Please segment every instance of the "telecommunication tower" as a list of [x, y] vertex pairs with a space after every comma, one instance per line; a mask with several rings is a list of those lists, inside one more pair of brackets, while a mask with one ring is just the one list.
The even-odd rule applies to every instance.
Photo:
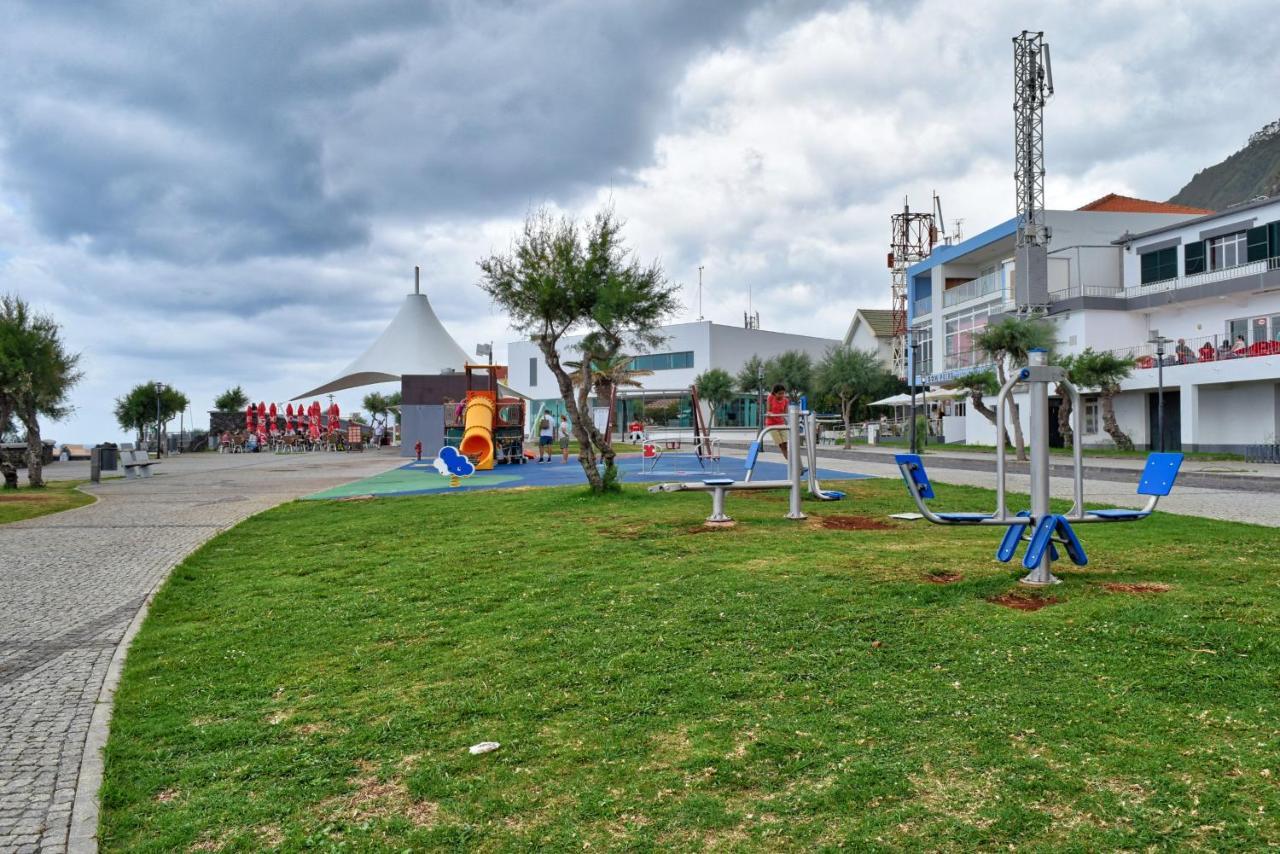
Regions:
[[892, 368], [898, 378], [905, 379], [907, 375], [907, 291], [907, 271], [910, 266], [926, 258], [938, 241], [938, 224], [943, 222], [939, 198], [935, 192], [933, 199], [933, 212], [912, 212], [905, 197], [902, 213], [891, 214], [891, 242], [887, 260], [891, 273], [893, 334], [892, 341]]
[[1014, 79], [1015, 179], [1018, 222], [1015, 255], [1016, 266], [1015, 301], [1018, 312], [1023, 314], [1043, 311], [1048, 306], [1047, 247], [1050, 235], [1045, 222], [1045, 172], [1043, 118], [1044, 106], [1054, 93], [1049, 48], [1042, 32], [1024, 31], [1014, 39]]

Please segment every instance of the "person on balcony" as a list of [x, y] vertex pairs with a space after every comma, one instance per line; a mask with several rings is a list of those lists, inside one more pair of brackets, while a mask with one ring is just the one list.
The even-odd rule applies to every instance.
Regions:
[[1183, 338], [1179, 338], [1175, 348], [1175, 354], [1178, 364], [1189, 364], [1197, 361], [1196, 356]]
[[1223, 359], [1232, 358], [1232, 351], [1229, 339], [1224, 339], [1220, 344], [1218, 348], [1218, 358]]
[[1236, 357], [1241, 357], [1245, 355], [1247, 351], [1247, 345], [1243, 336], [1238, 334], [1232, 346], [1232, 354]]

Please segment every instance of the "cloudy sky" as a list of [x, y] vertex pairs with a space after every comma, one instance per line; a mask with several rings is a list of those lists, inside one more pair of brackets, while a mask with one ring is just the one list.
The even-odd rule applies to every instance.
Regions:
[[[543, 2], [164, 2], [0, 2], [0, 291], [16, 292], [59, 319], [70, 346], [84, 354], [85, 379], [72, 396], [77, 414], [48, 432], [63, 442], [120, 438], [111, 401], [137, 382], [158, 378], [188, 393], [200, 427], [216, 392], [241, 383], [254, 399], [283, 400], [327, 380], [367, 347], [411, 288], [414, 263], [439, 315], [462, 346], [515, 337], [476, 286], [476, 259], [505, 246], [527, 211], [540, 204], [583, 215], [612, 198], [640, 255], [658, 258], [687, 292], [685, 320], [696, 317], [697, 266], [705, 265], [704, 316], [740, 324], [749, 288], [766, 328], [839, 337], [856, 307], [888, 307], [887, 218], [907, 194], [921, 207], [938, 190], [947, 216], [972, 234], [1013, 214], [1010, 37], [1027, 28], [1047, 31], [1058, 93], [1046, 114], [1049, 207], [1070, 209], [1108, 192], [1167, 199], [1197, 171], [1241, 147], [1249, 133], [1277, 116], [1275, 48], [1280, 29], [1272, 0], [1253, 2], [822, 2], [818, 0], [547, 0]], [[362, 389], [338, 396], [345, 409], [357, 408]]]

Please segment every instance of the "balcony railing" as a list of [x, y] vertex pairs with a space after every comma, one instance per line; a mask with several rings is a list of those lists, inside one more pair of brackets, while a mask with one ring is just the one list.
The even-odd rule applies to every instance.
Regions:
[[947, 308], [994, 294], [1003, 292], [1005, 287], [1004, 270], [1000, 269], [984, 275], [956, 287], [946, 290], [943, 295], [943, 307]]
[[1123, 296], [1131, 298], [1148, 294], [1176, 290], [1263, 273], [1280, 269], [1280, 257], [1273, 257], [1236, 266], [1187, 276], [1183, 276], [1140, 285], [1126, 289]]
[[930, 314], [932, 310], [932, 296], [928, 295], [915, 300], [913, 310], [913, 318], [918, 318]]
[[1050, 292], [1049, 297], [1050, 302], [1058, 302], [1077, 297], [1102, 297], [1123, 298], [1127, 295], [1122, 288], [1109, 286], [1086, 286], [1074, 286]]
[[1268, 356], [1280, 355], [1280, 341], [1259, 340], [1249, 345], [1221, 334], [1194, 338], [1176, 339], [1165, 344], [1163, 357], [1157, 353], [1155, 344], [1146, 342], [1128, 347], [1114, 348], [1106, 352], [1135, 360], [1135, 368], [1140, 370], [1154, 368], [1161, 362], [1165, 368], [1205, 362], [1212, 362]]

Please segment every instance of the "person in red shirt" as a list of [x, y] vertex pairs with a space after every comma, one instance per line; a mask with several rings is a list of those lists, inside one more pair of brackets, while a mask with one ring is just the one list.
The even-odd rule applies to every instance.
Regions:
[[765, 420], [765, 426], [785, 428], [769, 431], [778, 445], [784, 458], [788, 456], [787, 434], [785, 430], [787, 423], [786, 415], [789, 403], [785, 385], [776, 383], [766, 401], [767, 414]]

